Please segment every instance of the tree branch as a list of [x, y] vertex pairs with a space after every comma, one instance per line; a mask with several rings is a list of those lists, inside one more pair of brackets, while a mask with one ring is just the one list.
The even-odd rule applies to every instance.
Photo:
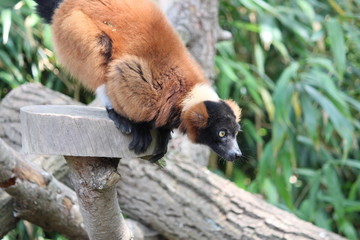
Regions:
[[[219, 239], [232, 239], [247, 238], [254, 239], [269, 236], [273, 239], [294, 239], [294, 235], [300, 239], [342, 239], [341, 237], [303, 221], [288, 213], [274, 207], [260, 199], [238, 188], [232, 183], [217, 176], [198, 164], [194, 163], [187, 157], [188, 153], [178, 152], [176, 138], [170, 142], [166, 169], [162, 169], [143, 160], [131, 159], [122, 159], [119, 166], [121, 170], [122, 178], [119, 187], [121, 207], [126, 214], [152, 227], [172, 239]], [[2, 122], [0, 127], [6, 128], [11, 122]], [[16, 140], [8, 136], [9, 140], [19, 144]], [[16, 103], [16, 99], [8, 99], [7, 101]], [[9, 117], [2, 114], [0, 105], [0, 116]], [[13, 91], [22, 92], [21, 88]], [[19, 118], [12, 115], [12, 119]], [[37, 86], [36, 91], [41, 91]]]
[[117, 172], [118, 159], [110, 159], [94, 157], [68, 157], [66, 159], [70, 167], [73, 182], [80, 204], [81, 212], [84, 218], [84, 223], [90, 239], [109, 239], [126, 240], [133, 239], [133, 236], [124, 219], [121, 213], [121, 210], [117, 201], [115, 184], [120, 180], [120, 176]]
[[50, 231], [62, 232], [68, 237], [72, 239], [87, 239], [87, 235], [82, 226], [82, 218], [77, 204], [77, 200], [73, 191], [58, 181], [51, 175], [29, 162], [25, 161], [1, 139], [0, 140], [0, 164], [1, 168], [0, 175], [0, 187], [6, 191], [10, 195], [14, 197], [15, 201], [14, 213], [15, 217], [22, 218], [34, 223]]

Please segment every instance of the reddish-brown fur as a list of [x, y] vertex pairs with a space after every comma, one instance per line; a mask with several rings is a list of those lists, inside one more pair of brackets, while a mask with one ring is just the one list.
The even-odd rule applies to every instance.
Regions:
[[197, 137], [198, 129], [205, 128], [207, 124], [209, 116], [204, 101], [193, 106], [186, 111], [183, 112], [181, 117], [182, 121], [180, 127], [180, 131], [186, 132], [189, 138], [192, 142], [195, 142]]
[[[164, 16], [151, 0], [122, 0], [118, 1], [110, 0], [64, 0], [56, 11], [53, 17], [53, 28], [55, 47], [58, 56], [61, 62], [69, 72], [82, 82], [85, 87], [94, 90], [102, 84], [106, 84], [107, 92], [115, 110], [119, 113], [135, 121], [155, 121], [155, 127], [165, 126], [174, 112], [181, 113], [181, 103], [191, 89], [198, 83], [208, 84], [201, 69], [195, 61], [191, 58], [183, 44]], [[105, 36], [111, 39], [112, 49], [110, 59], [104, 58], [104, 52], [106, 47], [99, 42], [99, 36]]]

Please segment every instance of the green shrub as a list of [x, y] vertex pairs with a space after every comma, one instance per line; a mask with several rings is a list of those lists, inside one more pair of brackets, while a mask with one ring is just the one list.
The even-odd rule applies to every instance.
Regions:
[[218, 91], [223, 98], [234, 97], [243, 108], [243, 135], [240, 143], [245, 150], [247, 157], [246, 164], [233, 172], [233, 178], [237, 184], [250, 191], [263, 194], [268, 201], [324, 228], [343, 234], [352, 240], [359, 236], [360, 222], [360, 164], [359, 137], [360, 121], [360, 30], [359, 1], [352, 1], [339, 5], [334, 1], [304, 1], [221, 0], [220, 25], [233, 33], [233, 40], [219, 43], [216, 64], [219, 72]]

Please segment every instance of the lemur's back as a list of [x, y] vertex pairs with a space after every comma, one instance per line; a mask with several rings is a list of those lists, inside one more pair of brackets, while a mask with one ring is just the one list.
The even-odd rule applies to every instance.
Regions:
[[109, 0], [64, 0], [55, 12], [52, 23], [54, 36], [55, 49], [60, 60], [67, 70], [77, 78], [82, 81], [84, 85], [93, 90], [106, 81], [106, 66], [112, 60], [127, 54], [138, 56], [147, 61], [155, 77], [158, 71], [163, 71], [169, 64], [176, 65], [186, 66], [189, 61], [189, 71], [197, 70], [196, 64], [188, 55], [185, 48], [174, 31], [161, 12], [153, 2], [148, 0], [137, 0], [135, 4], [133, 0], [123, 0], [119, 1]]

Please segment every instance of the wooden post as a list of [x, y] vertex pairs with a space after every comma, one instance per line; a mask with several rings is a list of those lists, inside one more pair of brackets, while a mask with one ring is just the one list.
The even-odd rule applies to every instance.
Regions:
[[23, 149], [24, 153], [55, 155], [64, 155], [71, 170], [71, 177], [78, 199], [86, 230], [90, 239], [117, 239], [126, 240], [133, 239], [132, 234], [127, 226], [121, 213], [117, 198], [116, 184], [121, 179], [117, 169], [119, 158], [144, 157], [151, 154], [154, 148], [154, 141], [145, 154], [139, 156], [128, 150], [128, 145], [131, 140], [131, 136], [124, 136], [107, 116], [106, 111], [100, 108], [77, 106], [68, 106], [44, 105], [42, 106], [30, 106], [21, 108], [22, 138]]

